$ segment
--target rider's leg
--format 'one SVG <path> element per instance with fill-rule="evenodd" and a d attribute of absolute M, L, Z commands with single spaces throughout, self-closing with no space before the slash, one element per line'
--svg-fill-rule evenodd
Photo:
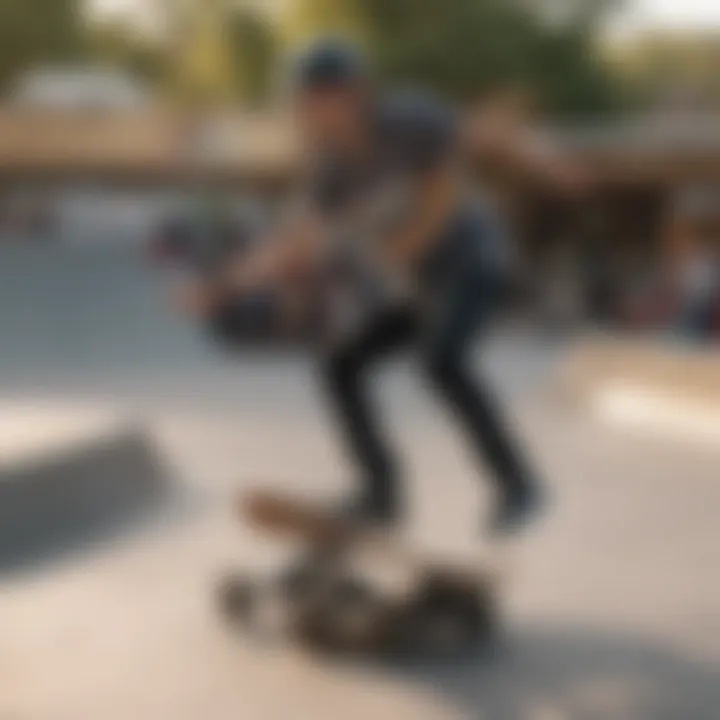
<path fill-rule="evenodd" d="M 328 401 L 348 453 L 360 473 L 361 490 L 358 511 L 379 519 L 393 519 L 401 512 L 399 495 L 397 463 L 385 440 L 383 431 L 367 387 L 368 376 L 376 362 L 409 342 L 415 335 L 416 329 L 414 317 L 405 311 L 389 312 L 374 322 L 350 341 L 344 343 L 327 354 L 321 366 L 321 374 Z"/>
<path fill-rule="evenodd" d="M 509 529 L 531 515 L 539 495 L 535 479 L 526 464 L 519 445 L 512 436 L 488 385 L 472 369 L 472 349 L 477 335 L 487 328 L 498 300 L 499 285 L 496 279 L 473 268 L 472 263 L 459 261 L 449 273 L 438 290 L 438 296 L 434 311 L 427 319 L 424 329 L 422 355 L 425 371 L 433 386 L 450 407 L 466 432 L 475 451 L 490 465 L 497 483 L 498 497 L 497 513 L 493 523 L 500 530 Z"/>

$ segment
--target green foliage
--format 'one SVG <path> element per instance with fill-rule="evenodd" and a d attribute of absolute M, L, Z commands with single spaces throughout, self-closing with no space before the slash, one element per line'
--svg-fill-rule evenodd
<path fill-rule="evenodd" d="M 635 38 L 630 42 L 615 49 L 615 59 L 629 94 L 647 106 L 656 107 L 671 104 L 680 104 L 695 110 L 712 112 L 720 108 L 720 75 L 717 70 L 720 65 L 720 33 L 712 29 L 703 32 L 671 31 L 649 33 Z"/>
<path fill-rule="evenodd" d="M 240 100 L 246 106 L 259 105 L 267 96 L 275 74 L 279 45 L 274 26 L 262 12 L 229 0 L 188 0 L 181 4 L 175 0 L 168 4 L 167 16 L 174 31 L 170 36 L 166 53 L 169 57 L 171 84 L 174 96 L 192 104 L 202 104 Z"/>
<path fill-rule="evenodd" d="M 608 65 L 595 49 L 593 39 L 582 26 L 571 25 L 540 34 L 529 57 L 527 76 L 528 83 L 537 89 L 540 98 L 548 109 L 558 114 L 570 116 L 594 116 L 608 114 L 620 108 L 622 101 L 619 82 Z"/>
<path fill-rule="evenodd" d="M 427 85 L 455 100 L 470 103 L 505 85 L 522 85 L 532 91 L 549 112 L 564 115 L 596 114 L 612 110 L 618 99 L 614 79 L 594 47 L 594 30 L 599 19 L 616 0 L 441 0 L 292 0 L 280 20 L 285 40 L 296 42 L 320 33 L 339 32 L 361 41 L 375 60 L 380 82 L 407 82 Z M 277 30 L 265 12 L 230 0 L 153 0 L 175 28 L 165 40 L 147 38 L 127 24 L 85 24 L 82 14 L 83 0 L 0 0 L 0 89 L 20 71 L 34 65 L 88 59 L 110 62 L 155 83 L 204 88 L 201 96 L 234 95 L 250 105 L 262 102 L 271 86 L 280 47 Z"/>
<path fill-rule="evenodd" d="M 114 21 L 91 25 L 88 29 L 88 43 L 92 59 L 123 68 L 135 76 L 154 84 L 163 83 L 166 79 L 170 60 L 161 45 L 139 35 L 136 29 L 126 23 Z"/>
<path fill-rule="evenodd" d="M 494 3 L 459 0 L 438 12 L 432 9 L 433 3 L 427 0 L 411 3 L 406 0 L 369 0 L 365 5 L 369 32 L 383 79 L 428 83 L 459 100 L 470 100 L 487 91 L 493 84 L 514 80 L 520 75 L 530 36 L 526 15 L 507 3 Z"/>
<path fill-rule="evenodd" d="M 246 9 L 239 9 L 231 12 L 228 19 L 227 34 L 230 55 L 235 66 L 238 85 L 238 95 L 246 104 L 255 105 L 262 103 L 266 98 L 273 81 L 278 53 L 278 41 L 272 25 L 261 15 Z"/>
<path fill-rule="evenodd" d="M 285 13 L 281 18 L 281 23 L 284 36 L 292 43 L 303 42 L 319 34 L 339 34 L 359 40 L 364 29 L 362 2 L 354 0 L 290 0 Z"/>
<path fill-rule="evenodd" d="M 79 0 L 0 0 L 0 89 L 5 87 L 21 72 L 38 64 L 71 62 L 85 58 L 88 50 Z"/>
<path fill-rule="evenodd" d="M 354 18 L 362 27 L 357 34 L 364 40 L 376 61 L 380 80 L 388 82 L 402 81 L 427 85 L 458 101 L 472 101 L 506 84 L 524 85 L 534 92 L 548 111 L 562 115 L 598 114 L 613 110 L 616 100 L 613 78 L 594 48 L 593 31 L 598 18 L 606 10 L 607 0 L 592 0 L 572 5 L 573 13 L 565 13 L 563 22 L 548 22 L 546 15 L 536 10 L 544 3 L 523 3 L 510 0 L 456 0 L 440 4 L 435 0 L 332 0 L 332 15 L 322 16 L 322 10 L 329 0 L 298 0 L 305 10 L 301 15 L 308 22 L 314 18 L 319 30 L 336 29 L 337 18 Z"/>

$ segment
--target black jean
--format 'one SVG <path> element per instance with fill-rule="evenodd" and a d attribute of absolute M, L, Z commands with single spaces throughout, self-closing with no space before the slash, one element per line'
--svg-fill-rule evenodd
<path fill-rule="evenodd" d="M 399 349 L 414 348 L 422 371 L 432 387 L 449 408 L 466 434 L 479 459 L 489 464 L 502 493 L 523 492 L 532 480 L 518 447 L 512 439 L 489 387 L 474 371 L 471 357 L 475 340 L 490 323 L 495 313 L 502 287 L 498 274 L 489 271 L 476 250 L 481 239 L 472 234 L 486 232 L 482 224 L 469 223 L 464 225 L 442 243 L 440 250 L 428 263 L 430 270 L 425 278 L 430 299 L 426 306 L 393 309 L 376 316 L 362 331 L 327 354 L 321 370 L 330 405 L 350 455 L 360 470 L 363 489 L 375 497 L 382 498 L 395 493 L 400 469 L 387 443 L 367 386 L 367 381 L 377 363 Z"/>

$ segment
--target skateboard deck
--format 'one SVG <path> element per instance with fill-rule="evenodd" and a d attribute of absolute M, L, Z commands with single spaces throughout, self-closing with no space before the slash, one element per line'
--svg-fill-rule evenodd
<path fill-rule="evenodd" d="M 231 620 L 252 627 L 268 593 L 284 607 L 285 627 L 291 636 L 316 649 L 357 653 L 442 657 L 476 650 L 494 639 L 499 625 L 496 576 L 485 563 L 451 561 L 418 550 L 392 532 L 342 518 L 309 501 L 278 492 L 254 491 L 239 497 L 236 509 L 242 520 L 258 530 L 301 547 L 301 555 L 268 584 L 245 575 L 227 578 L 218 590 L 222 613 Z"/>
<path fill-rule="evenodd" d="M 470 583 L 495 581 L 499 580 L 500 570 L 497 559 L 475 557 L 472 561 L 451 558 L 444 554 L 418 550 L 395 532 L 337 516 L 311 501 L 278 492 L 264 491 L 252 491 L 239 498 L 238 511 L 243 520 L 259 530 L 302 545 L 319 555 L 326 554 L 344 557 L 368 556 L 373 562 L 381 561 L 404 565 L 408 569 L 422 572 L 437 571 L 446 576 Z"/>

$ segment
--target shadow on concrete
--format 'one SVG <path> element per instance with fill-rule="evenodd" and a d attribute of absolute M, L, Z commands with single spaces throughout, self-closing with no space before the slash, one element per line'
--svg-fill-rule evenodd
<path fill-rule="evenodd" d="M 681 651 L 629 635 L 619 635 L 548 626 L 519 630 L 500 647 L 481 659 L 456 664 L 407 666 L 393 668 L 401 682 L 423 685 L 423 691 L 436 694 L 441 704 L 449 704 L 452 711 L 469 720 L 545 720 L 711 720 L 720 717 L 720 667 L 707 661 L 687 658 Z"/>
<path fill-rule="evenodd" d="M 175 501 L 169 480 L 169 473 L 153 447 L 141 433 L 131 432 L 124 436 L 60 457 L 28 464 L 3 475 L 0 487 L 0 578 L 35 570 L 39 567 L 119 538 L 166 512 L 169 505 Z"/>

